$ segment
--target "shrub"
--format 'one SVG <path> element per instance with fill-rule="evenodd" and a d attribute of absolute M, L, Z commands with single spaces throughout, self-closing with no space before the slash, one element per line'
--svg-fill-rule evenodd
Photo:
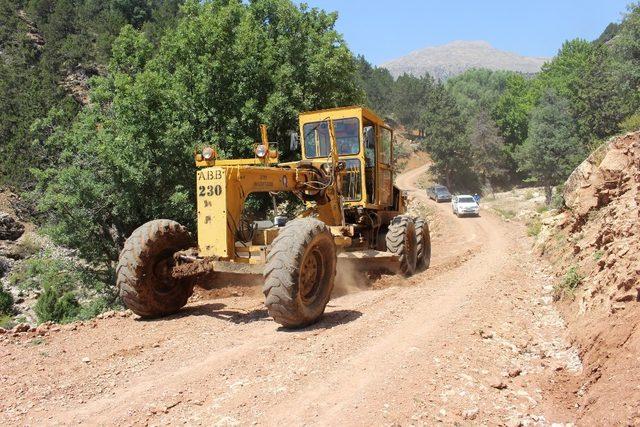
<path fill-rule="evenodd" d="M 26 260 L 13 270 L 8 279 L 11 284 L 23 290 L 43 290 L 34 308 L 39 322 L 51 321 L 58 322 L 68 322 L 77 319 L 88 319 L 112 307 L 116 299 L 113 287 L 107 285 L 108 279 L 101 277 L 99 273 L 71 259 L 61 258 L 52 255 L 49 250 Z M 89 300 L 85 305 L 79 302 Z"/>
<path fill-rule="evenodd" d="M 549 210 L 547 206 L 543 204 L 544 205 L 540 205 L 536 206 L 535 211 L 539 214 L 541 214 Z"/>
<path fill-rule="evenodd" d="M 555 187 L 555 191 L 553 193 L 551 201 L 550 208 L 555 209 L 562 210 L 565 206 L 565 202 L 563 193 L 564 191 L 564 184 L 562 184 Z"/>
<path fill-rule="evenodd" d="M 93 318 L 102 313 L 106 311 L 115 309 L 120 308 L 115 302 L 114 304 L 114 299 L 107 296 L 100 296 L 82 305 L 77 316 L 78 320 L 87 320 Z"/>
<path fill-rule="evenodd" d="M 14 301 L 12 294 L 6 291 L 0 287 L 0 315 L 8 315 L 12 314 Z"/>
<path fill-rule="evenodd" d="M 42 247 L 38 240 L 30 233 L 26 233 L 20 240 L 17 245 L 17 250 L 19 255 L 23 258 L 27 258 L 38 253 L 42 248 Z"/>
<path fill-rule="evenodd" d="M 505 219 L 511 219 L 515 217 L 516 216 L 516 212 L 510 209 L 498 207 L 494 207 L 495 210 Z"/>
<path fill-rule="evenodd" d="M 628 117 L 620 123 L 620 129 L 624 132 L 631 132 L 635 131 L 640 130 L 640 112 L 638 112 Z"/>
<path fill-rule="evenodd" d="M 45 288 L 44 293 L 40 295 L 34 307 L 34 310 L 40 323 L 48 321 L 63 323 L 74 320 L 80 311 L 80 306 L 74 293 L 63 286 L 59 285 L 50 285 Z"/>
<path fill-rule="evenodd" d="M 13 321 L 11 316 L 7 315 L 0 314 L 0 327 L 6 329 L 11 329 L 14 325 L 15 327 L 15 322 Z"/>
<path fill-rule="evenodd" d="M 73 260 L 55 257 L 49 251 L 26 260 L 15 268 L 12 271 L 8 278 L 10 284 L 22 290 L 42 290 L 48 287 L 64 287 L 65 289 L 88 288 L 92 289 L 99 285 L 103 285 L 92 272 L 80 266 Z"/>
<path fill-rule="evenodd" d="M 528 235 L 533 237 L 538 236 L 540 232 L 542 227 L 542 223 L 540 219 L 541 218 L 535 217 L 530 220 L 527 224 L 527 233 Z"/>
<path fill-rule="evenodd" d="M 553 296 L 555 301 L 561 300 L 567 297 L 573 298 L 575 294 L 575 291 L 585 277 L 581 275 L 576 266 L 572 266 L 567 272 L 564 276 L 561 282 L 557 283 L 554 287 L 554 292 Z"/>

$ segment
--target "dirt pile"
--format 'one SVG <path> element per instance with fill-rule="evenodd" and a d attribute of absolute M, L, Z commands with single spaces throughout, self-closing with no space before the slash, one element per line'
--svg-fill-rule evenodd
<path fill-rule="evenodd" d="M 555 297 L 559 300 L 574 341 L 580 349 L 585 369 L 579 378 L 567 376 L 566 384 L 575 394 L 580 422 L 606 425 L 620 423 L 637 424 L 640 420 L 640 373 L 635 369 L 640 351 L 640 332 L 636 327 L 640 319 L 640 216 L 638 207 L 640 202 L 640 131 L 612 139 L 596 151 L 574 171 L 565 185 L 564 198 L 568 209 L 561 214 L 542 220 L 546 227 L 540 235 L 537 247 L 553 264 L 559 277 L 555 287 Z"/>

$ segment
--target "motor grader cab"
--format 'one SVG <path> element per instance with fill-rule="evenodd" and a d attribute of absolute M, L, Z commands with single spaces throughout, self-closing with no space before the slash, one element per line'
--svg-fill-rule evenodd
<path fill-rule="evenodd" d="M 157 317 L 173 313 L 185 305 L 195 285 L 209 288 L 231 284 L 262 282 L 266 308 L 274 320 L 287 327 L 300 327 L 315 322 L 322 314 L 333 290 L 338 259 L 354 263 L 364 269 L 383 267 L 406 276 L 429 266 L 431 252 L 429 230 L 426 220 L 406 215 L 406 197 L 393 183 L 393 131 L 374 113 L 362 107 L 345 107 L 300 114 L 298 138 L 302 160 L 284 163 L 280 162 L 276 143 L 269 143 L 265 126 L 261 126 L 261 141 L 256 144 L 253 159 L 219 159 L 214 149 L 208 146 L 196 153 L 197 243 L 183 226 L 171 220 L 153 220 L 136 229 L 125 243 L 117 268 L 117 282 L 121 298 L 131 310 L 143 317 Z M 245 216 L 244 205 L 248 195 L 255 193 L 277 193 L 292 192 L 303 202 L 306 209 L 296 218 L 276 218 L 272 221 L 252 221 Z"/>

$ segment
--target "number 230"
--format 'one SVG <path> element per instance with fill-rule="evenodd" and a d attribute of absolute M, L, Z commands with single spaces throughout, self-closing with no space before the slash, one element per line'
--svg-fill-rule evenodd
<path fill-rule="evenodd" d="M 198 191 L 200 197 L 209 196 L 209 197 L 214 195 L 218 196 L 222 194 L 222 189 L 221 185 L 214 185 L 216 186 L 210 185 L 206 186 L 206 187 L 203 185 L 198 187 L 199 193 Z"/>

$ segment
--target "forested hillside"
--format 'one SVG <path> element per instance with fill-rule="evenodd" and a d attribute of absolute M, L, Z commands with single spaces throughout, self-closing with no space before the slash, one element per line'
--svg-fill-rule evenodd
<path fill-rule="evenodd" d="M 47 164 L 56 157 L 59 148 L 45 142 L 53 129 L 68 125 L 87 101 L 89 78 L 106 74 L 106 65 L 111 57 L 111 46 L 123 26 L 128 24 L 143 32 L 151 43 L 156 43 L 166 27 L 173 25 L 179 13 L 180 0 L 0 0 L 0 142 L 0 183 L 20 188 L 33 188 L 33 178 L 28 169 Z"/>
<path fill-rule="evenodd" d="M 566 41 L 552 60 L 543 66 L 541 73 L 533 77 L 505 71 L 471 70 L 444 82 L 435 80 L 429 75 L 418 77 L 403 75 L 394 80 L 386 69 L 373 67 L 363 57 L 358 60 L 369 104 L 375 109 L 391 115 L 406 127 L 417 131 L 423 148 L 430 152 L 435 162 L 435 167 L 444 182 L 455 189 L 471 191 L 490 191 L 497 187 L 530 182 L 546 187 L 549 202 L 552 187 L 561 183 L 595 146 L 611 135 L 640 127 L 640 4 L 631 4 L 622 22 L 609 25 L 598 39 L 592 42 L 580 39 Z"/>

